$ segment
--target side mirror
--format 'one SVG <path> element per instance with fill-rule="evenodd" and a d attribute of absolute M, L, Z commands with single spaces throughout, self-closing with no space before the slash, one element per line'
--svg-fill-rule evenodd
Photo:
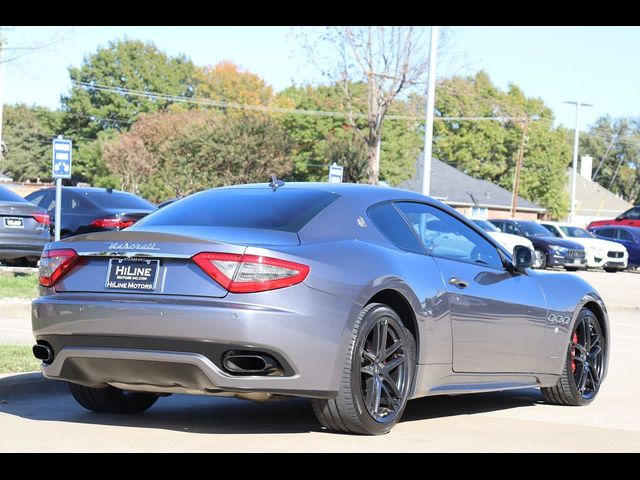
<path fill-rule="evenodd" d="M 526 269 L 531 267 L 533 262 L 533 253 L 529 248 L 522 245 L 515 245 L 513 253 L 513 266 L 516 271 L 522 272 Z"/>

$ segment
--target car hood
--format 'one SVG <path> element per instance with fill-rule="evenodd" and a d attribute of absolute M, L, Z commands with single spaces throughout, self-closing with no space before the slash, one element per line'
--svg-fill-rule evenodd
<path fill-rule="evenodd" d="M 503 232 L 496 232 L 490 231 L 486 232 L 495 239 L 499 243 L 507 248 L 511 251 L 516 245 L 521 245 L 525 246 L 529 248 L 533 248 L 532 242 L 528 239 L 524 237 L 517 235 L 508 234 Z"/>
<path fill-rule="evenodd" d="M 606 240 L 591 238 L 581 238 L 579 239 L 571 239 L 587 248 L 599 250 L 622 251 L 626 250 L 624 245 L 614 242 Z"/>
<path fill-rule="evenodd" d="M 524 237 L 528 239 L 536 246 L 542 246 L 547 247 L 551 245 L 555 245 L 566 248 L 571 249 L 583 249 L 584 247 L 580 244 L 576 242 L 564 239 L 554 237 L 550 236 L 546 237 L 539 237 L 529 236 L 531 237 Z"/>

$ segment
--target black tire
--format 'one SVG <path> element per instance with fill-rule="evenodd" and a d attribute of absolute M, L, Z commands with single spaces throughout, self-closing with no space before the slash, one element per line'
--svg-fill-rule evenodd
<path fill-rule="evenodd" d="M 578 271 L 579 269 L 580 268 L 574 267 L 568 267 L 564 266 L 565 270 L 572 272 Z"/>
<path fill-rule="evenodd" d="M 360 313 L 352 329 L 345 358 L 343 364 L 341 382 L 337 397 L 333 399 L 312 399 L 312 407 L 320 423 L 330 431 L 370 435 L 387 434 L 400 419 L 412 390 L 414 372 L 416 361 L 416 342 L 410 331 L 406 329 L 397 313 L 384 304 L 374 303 L 366 306 Z M 372 346 L 376 338 L 384 338 L 383 345 L 384 353 L 378 354 L 382 348 Z M 373 404 L 373 413 L 369 410 Z"/>
<path fill-rule="evenodd" d="M 544 250 L 535 248 L 535 252 L 532 267 L 536 269 L 545 269 L 547 265 L 547 259 L 546 252 L 544 252 Z"/>
<path fill-rule="evenodd" d="M 552 404 L 576 406 L 586 405 L 592 402 L 597 395 L 601 384 L 601 379 L 608 352 L 605 351 L 606 345 L 600 323 L 591 310 L 583 308 L 580 312 L 571 334 L 562 373 L 555 387 L 541 387 L 542 394 L 545 401 Z M 585 338 L 588 338 L 588 343 L 585 343 Z M 586 365 L 586 369 L 580 367 Z"/>
<path fill-rule="evenodd" d="M 620 269 L 614 268 L 604 268 L 604 271 L 610 273 L 616 273 L 621 270 Z"/>
<path fill-rule="evenodd" d="M 96 412 L 109 413 L 130 414 L 143 412 L 152 406 L 158 400 L 158 395 L 153 393 L 124 391 L 120 389 L 110 386 L 103 388 L 92 388 L 72 383 L 68 383 L 71 393 L 76 401 L 85 408 Z"/>

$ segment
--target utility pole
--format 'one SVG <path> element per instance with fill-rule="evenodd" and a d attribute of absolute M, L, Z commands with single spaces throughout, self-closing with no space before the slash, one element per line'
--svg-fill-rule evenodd
<path fill-rule="evenodd" d="M 527 135 L 531 119 L 528 115 L 524 120 L 521 139 L 518 152 L 516 163 L 511 210 L 511 217 L 515 218 L 517 209 L 517 204 L 520 180 L 520 176 L 522 168 L 524 156 L 524 152 L 528 139 Z"/>
<path fill-rule="evenodd" d="M 576 188 L 577 168 L 577 164 L 579 144 L 579 122 L 580 106 L 593 106 L 592 104 L 582 103 L 579 101 L 565 101 L 564 103 L 576 105 L 575 123 L 574 142 L 573 150 L 572 171 L 571 197 L 570 202 L 570 216 L 569 221 L 574 224 L 575 216 L 575 206 Z"/>
<path fill-rule="evenodd" d="M 431 26 L 429 65 L 428 82 L 427 87 L 426 118 L 423 155 L 422 190 L 422 194 L 426 195 L 430 195 L 431 160 L 432 153 L 435 93 L 436 68 L 437 52 L 437 44 L 438 26 Z"/>

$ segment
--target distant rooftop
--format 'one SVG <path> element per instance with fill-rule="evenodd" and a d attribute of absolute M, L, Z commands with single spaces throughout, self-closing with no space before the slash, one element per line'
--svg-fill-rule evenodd
<path fill-rule="evenodd" d="M 511 192 L 489 181 L 474 178 L 440 160 L 432 158 L 431 169 L 430 195 L 435 198 L 450 205 L 492 208 L 511 208 L 512 194 Z M 416 164 L 416 173 L 412 178 L 401 183 L 398 187 L 417 192 L 421 191 L 423 155 L 421 153 Z M 523 211 L 531 211 L 543 214 L 545 208 L 518 196 L 517 209 Z"/>
<path fill-rule="evenodd" d="M 601 216 L 606 217 L 615 217 L 632 207 L 632 204 L 619 197 L 598 183 L 588 179 L 579 174 L 576 177 L 576 215 L 597 217 Z M 565 188 L 570 196 L 572 168 L 567 169 L 567 180 Z"/>

